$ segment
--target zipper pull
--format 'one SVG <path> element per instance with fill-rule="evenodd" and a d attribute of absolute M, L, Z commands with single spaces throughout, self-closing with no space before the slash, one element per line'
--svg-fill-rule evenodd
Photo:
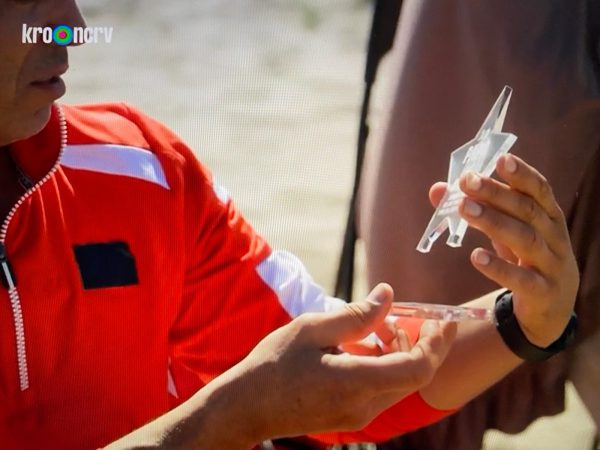
<path fill-rule="evenodd" d="M 7 257 L 6 250 L 4 243 L 0 243 L 0 277 L 5 288 L 10 290 L 16 288 L 16 279 L 14 273 L 10 264 Z"/>

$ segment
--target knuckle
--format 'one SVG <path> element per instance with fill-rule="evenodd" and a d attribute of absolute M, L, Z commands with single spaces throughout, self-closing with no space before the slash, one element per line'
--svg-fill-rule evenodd
<path fill-rule="evenodd" d="M 561 225 L 566 231 L 567 228 L 567 223 L 565 215 L 563 210 L 562 209 L 554 199 L 551 205 L 551 218 L 554 219 L 555 223 L 557 223 Z"/>
<path fill-rule="evenodd" d="M 304 313 L 292 321 L 287 325 L 293 329 L 295 334 L 301 337 L 311 337 L 315 332 L 316 327 L 317 313 Z"/>
<path fill-rule="evenodd" d="M 291 324 L 299 329 L 306 329 L 310 327 L 314 320 L 314 313 L 304 313 L 296 318 Z"/>
<path fill-rule="evenodd" d="M 532 223 L 536 221 L 540 215 L 540 211 L 538 206 L 536 202 L 530 197 L 521 197 L 521 209 L 523 212 L 524 218 L 528 223 Z"/>
<path fill-rule="evenodd" d="M 492 180 L 488 179 L 482 178 L 482 192 L 487 196 L 485 197 L 493 198 L 497 197 L 500 193 L 500 190 L 496 184 Z"/>
<path fill-rule="evenodd" d="M 346 309 L 350 315 L 358 324 L 362 326 L 367 324 L 367 316 L 361 307 L 359 303 L 350 303 L 345 305 Z"/>
<path fill-rule="evenodd" d="M 537 231 L 530 227 L 527 227 L 526 250 L 535 252 L 539 252 L 545 248 L 545 242 Z"/>
<path fill-rule="evenodd" d="M 484 208 L 481 218 L 482 226 L 485 228 L 481 231 L 487 232 L 496 230 L 500 230 L 504 228 L 504 224 L 501 215 L 496 211 L 491 208 Z"/>
<path fill-rule="evenodd" d="M 542 198 L 553 198 L 553 193 L 552 188 L 550 184 L 547 179 L 543 175 L 539 175 L 537 183 L 537 189 L 539 193 Z"/>
<path fill-rule="evenodd" d="M 311 323 L 314 319 L 314 313 L 310 312 L 309 312 L 302 314 L 295 319 L 295 323 L 297 323 L 299 327 L 305 326 Z"/>
<path fill-rule="evenodd" d="M 570 237 L 567 230 L 566 232 L 561 232 L 558 236 L 553 245 L 554 251 L 557 257 L 563 259 L 568 257 L 573 254 L 573 251 Z"/>

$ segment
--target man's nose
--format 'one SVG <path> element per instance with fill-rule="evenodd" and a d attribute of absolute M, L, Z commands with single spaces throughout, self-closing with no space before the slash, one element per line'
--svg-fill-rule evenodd
<path fill-rule="evenodd" d="M 54 14 L 52 16 L 52 23 L 49 25 L 53 27 L 60 25 L 66 25 L 72 28 L 79 27 L 85 28 L 87 25 L 76 0 L 61 0 L 57 2 L 59 6 L 54 10 Z M 82 44 L 72 43 L 68 46 L 76 46 Z"/>

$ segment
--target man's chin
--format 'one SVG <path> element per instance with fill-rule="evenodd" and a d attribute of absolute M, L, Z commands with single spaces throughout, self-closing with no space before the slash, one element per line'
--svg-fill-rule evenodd
<path fill-rule="evenodd" d="M 40 131 L 46 126 L 50 119 L 52 112 L 52 103 L 37 110 L 33 113 L 32 121 L 32 126 L 35 126 L 39 127 L 35 134 Z"/>
<path fill-rule="evenodd" d="M 19 136 L 18 140 L 22 140 L 37 134 L 48 124 L 52 113 L 52 106 L 55 101 L 66 93 L 66 87 L 64 82 L 59 76 L 58 80 L 48 83 L 33 83 L 27 86 L 25 90 L 21 92 L 16 110 L 19 117 L 15 120 L 13 131 Z"/>
<path fill-rule="evenodd" d="M 17 142 L 32 137 L 42 131 L 49 121 L 52 113 L 52 103 L 28 113 L 25 117 L 18 118 L 13 129 L 11 142 Z"/>

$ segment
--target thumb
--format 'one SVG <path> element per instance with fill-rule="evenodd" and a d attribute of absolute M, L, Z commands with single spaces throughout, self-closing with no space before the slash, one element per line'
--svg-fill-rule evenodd
<path fill-rule="evenodd" d="M 432 185 L 429 191 L 429 198 L 430 202 L 434 208 L 438 207 L 447 189 L 447 183 L 443 182 L 437 182 L 433 185 Z"/>
<path fill-rule="evenodd" d="M 344 343 L 358 341 L 374 331 L 384 320 L 390 309 L 393 296 L 393 289 L 387 284 L 379 283 L 370 293 L 365 300 L 348 304 L 341 309 L 335 312 L 319 315 L 313 327 L 315 341 L 321 348 L 337 346 Z"/>

